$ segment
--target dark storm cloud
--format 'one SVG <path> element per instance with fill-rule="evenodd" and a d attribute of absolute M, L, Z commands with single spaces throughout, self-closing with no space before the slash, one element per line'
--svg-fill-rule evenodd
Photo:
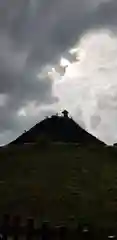
<path fill-rule="evenodd" d="M 115 13 L 116 13 L 117 5 L 116 1 L 101 4 L 95 9 L 97 3 L 102 1 L 88 0 L 63 0 L 59 1 L 51 0 L 1 0 L 0 3 L 0 93 L 8 95 L 8 102 L 6 102 L 4 106 L 0 107 L 0 131 L 22 129 L 24 119 L 18 118 L 17 111 L 23 106 L 32 101 L 36 101 L 39 105 L 50 104 L 58 100 L 52 94 L 52 82 L 46 78 L 42 80 L 36 77 L 41 67 L 48 62 L 53 62 L 60 54 L 68 49 L 72 44 L 86 29 L 97 26 L 102 24 L 106 26 L 116 24 L 117 19 Z M 28 123 L 33 121 L 31 119 L 27 119 Z M 106 8 L 107 13 L 104 12 Z"/>
<path fill-rule="evenodd" d="M 106 25 L 112 27 L 116 27 L 117 21 L 117 1 L 115 0 L 111 1 L 110 1 L 105 4 L 103 3 L 100 4 L 96 12 L 94 20 L 96 21 L 99 15 L 99 18 L 98 23 L 103 26 Z"/>

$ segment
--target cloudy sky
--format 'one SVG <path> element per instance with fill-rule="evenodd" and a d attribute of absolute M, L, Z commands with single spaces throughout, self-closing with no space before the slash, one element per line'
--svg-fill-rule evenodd
<path fill-rule="evenodd" d="M 0 145 L 4 144 L 10 141 L 39 121 L 47 116 L 66 107 L 70 113 L 78 123 L 90 132 L 107 143 L 111 144 L 117 141 L 117 27 L 117 0 L 22 0 L 1 0 L 0 3 Z M 61 74 L 62 68 L 58 67 L 64 63 L 68 63 L 65 74 Z M 74 56 L 71 50 L 74 49 L 79 61 L 72 61 Z"/>

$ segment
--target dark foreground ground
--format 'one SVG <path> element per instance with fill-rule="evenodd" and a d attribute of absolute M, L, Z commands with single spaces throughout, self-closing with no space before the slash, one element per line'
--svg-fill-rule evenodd
<path fill-rule="evenodd" d="M 117 151 L 116 149 L 101 147 L 83 147 L 75 145 L 57 144 L 50 144 L 47 146 L 33 146 L 11 147 L 0 149 L 0 216 L 4 213 L 19 214 L 23 217 L 31 216 L 35 217 L 38 221 L 48 220 L 55 224 L 62 221 L 69 223 L 71 220 L 75 222 L 81 222 L 92 223 L 98 226 L 112 226 L 116 225 L 117 219 Z"/>

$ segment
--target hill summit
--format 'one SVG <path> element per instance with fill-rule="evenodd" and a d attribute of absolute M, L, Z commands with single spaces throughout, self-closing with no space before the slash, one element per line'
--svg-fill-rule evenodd
<path fill-rule="evenodd" d="M 69 112 L 68 114 L 67 110 L 64 110 L 61 116 L 58 116 L 58 114 L 48 117 L 37 124 L 28 131 L 27 132 L 25 131 L 24 133 L 11 143 L 12 144 L 20 144 L 33 143 L 37 143 L 39 137 L 43 136 L 49 140 L 53 142 L 64 142 L 86 144 L 94 144 L 98 145 L 101 144 L 105 144 L 98 139 L 90 134 L 79 126 L 73 119 L 69 117 Z"/>

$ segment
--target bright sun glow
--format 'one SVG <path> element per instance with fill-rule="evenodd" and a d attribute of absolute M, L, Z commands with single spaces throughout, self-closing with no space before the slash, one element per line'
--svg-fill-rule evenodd
<path fill-rule="evenodd" d="M 66 59 L 62 57 L 60 60 L 60 66 L 64 67 L 69 66 L 70 62 Z"/>

